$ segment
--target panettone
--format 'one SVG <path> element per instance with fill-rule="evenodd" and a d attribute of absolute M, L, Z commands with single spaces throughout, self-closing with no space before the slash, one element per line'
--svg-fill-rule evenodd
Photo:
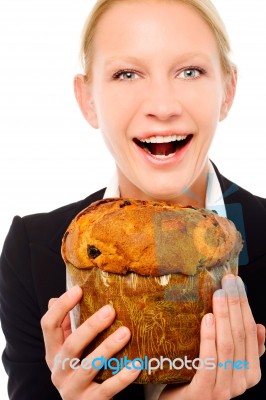
<path fill-rule="evenodd" d="M 83 288 L 83 298 L 79 306 L 72 315 L 72 322 L 76 327 L 106 303 L 111 303 L 116 311 L 116 318 L 112 326 L 100 334 L 90 345 L 87 351 L 97 346 L 109 335 L 121 325 L 127 326 L 131 331 L 131 338 L 126 347 L 115 356 L 118 360 L 125 356 L 132 360 L 136 358 L 147 361 L 152 358 L 185 359 L 194 360 L 199 355 L 199 334 L 201 317 L 212 310 L 212 293 L 221 286 L 221 278 L 228 273 L 237 274 L 238 256 L 242 246 L 241 236 L 231 221 L 207 210 L 168 204 L 158 201 L 148 201 L 120 199 L 105 199 L 94 203 L 78 214 L 67 229 L 62 242 L 62 255 L 67 267 L 68 287 L 77 284 Z M 137 379 L 138 383 L 176 383 L 191 381 L 196 369 L 176 368 L 165 362 L 162 369 L 146 370 L 143 360 L 143 370 Z M 102 369 L 97 376 L 98 381 L 112 376 L 112 370 Z"/>

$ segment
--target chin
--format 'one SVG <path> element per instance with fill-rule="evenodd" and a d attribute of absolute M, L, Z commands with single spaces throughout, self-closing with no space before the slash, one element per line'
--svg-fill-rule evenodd
<path fill-rule="evenodd" d="M 142 190 L 143 194 L 144 194 L 143 199 L 144 197 L 147 199 L 154 200 L 169 201 L 173 201 L 179 198 L 182 194 L 182 190 L 178 191 L 177 187 L 161 186 L 155 186 L 157 187 L 147 188 Z"/>
<path fill-rule="evenodd" d="M 162 188 L 162 189 L 155 190 L 153 189 L 144 191 L 142 197 L 143 199 L 152 200 L 157 200 L 169 202 L 172 202 L 177 200 L 181 194 L 181 192 L 178 193 L 176 190 L 166 190 Z"/>

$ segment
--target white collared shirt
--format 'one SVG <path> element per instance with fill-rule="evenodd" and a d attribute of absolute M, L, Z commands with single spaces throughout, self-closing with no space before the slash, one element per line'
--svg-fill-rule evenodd
<path fill-rule="evenodd" d="M 208 179 L 206 195 L 205 202 L 205 209 L 216 211 L 219 216 L 226 217 L 227 215 L 222 192 L 221 187 L 213 166 L 209 160 L 208 165 L 209 169 L 208 174 Z M 166 385 L 162 384 L 147 384 L 144 386 L 145 398 L 147 400 L 158 400 L 159 396 Z M 120 197 L 120 193 L 119 186 L 118 175 L 116 171 L 109 183 L 104 195 L 104 198 L 109 198 Z"/>

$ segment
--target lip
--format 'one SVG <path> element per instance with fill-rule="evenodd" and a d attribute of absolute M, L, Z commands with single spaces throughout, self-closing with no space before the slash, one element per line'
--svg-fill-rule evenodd
<path fill-rule="evenodd" d="M 145 159 L 145 161 L 153 164 L 154 165 L 160 166 L 164 165 L 165 166 L 169 166 L 181 162 L 185 156 L 193 140 L 194 136 L 194 135 L 187 133 L 182 134 L 171 131 L 171 133 L 169 132 L 162 134 L 162 132 L 158 133 L 150 133 L 146 136 L 142 136 L 141 139 L 145 139 L 150 137 L 153 136 L 168 136 L 176 134 L 176 135 L 185 136 L 192 135 L 192 136 L 189 142 L 180 150 L 174 153 L 174 155 L 168 158 L 163 159 L 159 159 L 154 156 L 155 155 L 150 154 L 139 146 L 133 141 L 133 143 L 141 157 Z"/>

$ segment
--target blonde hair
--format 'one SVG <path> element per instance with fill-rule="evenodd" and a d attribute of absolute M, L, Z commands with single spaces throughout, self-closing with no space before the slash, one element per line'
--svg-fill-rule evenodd
<path fill-rule="evenodd" d="M 189 6 L 201 15 L 212 31 L 216 39 L 219 52 L 222 70 L 227 75 L 231 75 L 235 69 L 235 66 L 231 60 L 230 57 L 231 46 L 225 26 L 217 10 L 210 0 L 156 0 L 159 1 L 175 1 Z M 81 59 L 87 81 L 91 81 L 93 54 L 93 41 L 98 24 L 102 16 L 117 3 L 133 1 L 131 0 L 97 0 L 84 25 L 81 44 Z M 146 0 L 132 0 L 135 1 L 148 1 Z"/>

